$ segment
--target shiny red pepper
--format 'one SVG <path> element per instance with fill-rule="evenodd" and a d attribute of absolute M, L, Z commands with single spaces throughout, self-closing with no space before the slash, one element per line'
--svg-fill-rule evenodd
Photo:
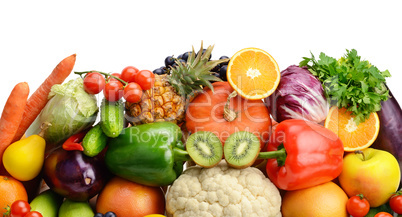
<path fill-rule="evenodd" d="M 85 136 L 87 132 L 88 131 L 82 131 L 82 132 L 75 134 L 70 137 L 63 143 L 62 147 L 63 149 L 68 151 L 75 150 L 82 151 L 84 150 L 82 144 L 83 139 Z"/>
<path fill-rule="evenodd" d="M 276 153 L 277 157 L 268 159 L 266 169 L 269 179 L 279 188 L 285 190 L 296 190 L 310 187 L 330 181 L 337 177 L 342 172 L 344 149 L 343 144 L 336 134 L 320 125 L 310 122 L 302 120 L 285 120 L 278 124 L 267 145 L 267 152 L 261 152 L 258 158 L 269 158 L 263 155 L 272 155 Z"/>

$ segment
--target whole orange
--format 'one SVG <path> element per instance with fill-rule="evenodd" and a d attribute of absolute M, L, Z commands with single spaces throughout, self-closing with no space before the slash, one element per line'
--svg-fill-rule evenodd
<path fill-rule="evenodd" d="M 21 182 L 11 177 L 7 176 L 0 176 L 0 216 L 4 216 L 3 215 L 7 210 L 6 211 L 7 206 L 11 206 L 12 203 L 17 200 L 23 200 L 28 201 L 28 198 L 26 190 Z"/>
<path fill-rule="evenodd" d="M 116 176 L 109 181 L 99 195 L 96 202 L 96 211 L 104 214 L 109 211 L 113 211 L 118 217 L 142 217 L 151 214 L 165 214 L 165 197 L 161 187 L 152 187 L 139 184 L 132 182 Z"/>
<path fill-rule="evenodd" d="M 282 204 L 282 213 L 283 217 L 328 217 L 332 216 L 341 217 L 347 217 L 346 205 L 348 198 L 346 194 L 339 186 L 332 182 L 329 182 L 322 184 L 308 188 L 292 191 L 288 191 L 284 194 Z"/>

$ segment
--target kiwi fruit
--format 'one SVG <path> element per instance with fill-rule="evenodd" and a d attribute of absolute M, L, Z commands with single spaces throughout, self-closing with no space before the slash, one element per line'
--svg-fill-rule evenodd
<path fill-rule="evenodd" d="M 224 153 L 225 159 L 229 166 L 234 167 L 232 168 L 242 169 L 250 166 L 254 163 L 257 158 L 260 151 L 260 141 L 257 136 L 250 132 L 244 131 L 240 131 L 232 134 L 226 139 L 224 146 Z"/>
<path fill-rule="evenodd" d="M 223 148 L 222 144 L 219 139 L 214 133 L 206 131 L 199 131 L 190 135 L 186 142 L 186 149 L 192 160 L 198 165 L 205 168 L 210 168 L 216 165 L 222 160 L 223 156 Z"/>

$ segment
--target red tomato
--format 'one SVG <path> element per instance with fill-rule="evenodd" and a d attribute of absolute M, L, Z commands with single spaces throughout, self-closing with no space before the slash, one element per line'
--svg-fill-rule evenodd
<path fill-rule="evenodd" d="M 143 93 L 142 90 L 141 86 L 134 82 L 130 82 L 132 83 L 128 83 L 128 84 L 124 89 L 124 97 L 128 102 L 135 103 L 141 100 L 142 94 Z"/>
<path fill-rule="evenodd" d="M 153 72 L 152 72 L 148 70 L 142 70 L 140 71 L 139 71 L 135 78 L 136 83 L 137 83 L 141 86 L 142 90 L 147 90 L 151 88 L 152 88 L 154 81 L 154 76 Z"/>
<path fill-rule="evenodd" d="M 129 83 L 131 82 L 135 82 L 135 77 L 138 73 L 140 71 L 136 68 L 132 66 L 129 66 L 125 67 L 122 71 L 121 75 L 121 79 L 122 79 L 127 82 Z"/>
<path fill-rule="evenodd" d="M 392 217 L 394 216 L 389 213 L 385 212 L 381 212 L 377 213 L 374 217 Z"/>
<path fill-rule="evenodd" d="M 123 96 L 123 85 L 120 81 L 111 79 L 108 83 L 107 82 L 103 91 L 105 97 L 108 101 L 113 102 L 120 100 Z"/>
<path fill-rule="evenodd" d="M 364 196 L 360 194 L 355 196 L 350 197 L 348 201 L 347 202 L 346 206 L 348 213 L 354 217 L 364 217 L 368 213 L 370 209 L 370 205 L 366 198 L 362 197 Z"/>
<path fill-rule="evenodd" d="M 116 77 L 121 78 L 121 74 L 119 73 L 112 73 L 110 74 Z"/>
<path fill-rule="evenodd" d="M 118 78 L 121 78 L 121 74 L 119 73 L 111 73 L 110 75 L 114 76 Z M 107 82 L 112 81 L 112 80 L 116 81 L 118 80 L 112 77 L 108 77 Z"/>
<path fill-rule="evenodd" d="M 23 217 L 43 217 L 41 213 L 37 211 L 32 211 L 28 213 Z"/>
<path fill-rule="evenodd" d="M 91 72 L 86 75 L 83 81 L 83 86 L 85 91 L 90 94 L 97 94 L 102 91 L 105 86 L 105 79 L 103 75 L 97 72 Z"/>
<path fill-rule="evenodd" d="M 24 217 L 29 211 L 30 213 L 30 205 L 27 201 L 21 200 L 17 200 L 13 202 L 11 206 L 10 217 Z"/>
<path fill-rule="evenodd" d="M 399 191 L 397 192 L 391 196 L 390 201 L 389 199 L 389 204 L 391 208 L 394 212 L 398 214 L 402 214 L 402 191 Z"/>

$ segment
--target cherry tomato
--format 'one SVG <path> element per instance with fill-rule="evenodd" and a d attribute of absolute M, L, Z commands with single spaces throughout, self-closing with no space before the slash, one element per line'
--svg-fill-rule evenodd
<path fill-rule="evenodd" d="M 84 90 L 88 93 L 91 94 L 97 94 L 102 91 L 105 86 L 105 80 L 104 76 L 97 72 L 91 72 L 86 75 L 83 81 Z"/>
<path fill-rule="evenodd" d="M 389 199 L 389 204 L 391 208 L 394 212 L 398 214 L 402 214 L 402 191 L 399 191 L 397 192 L 391 196 L 390 201 Z"/>
<path fill-rule="evenodd" d="M 40 212 L 36 211 L 32 211 L 28 213 L 23 217 L 43 217 L 43 216 Z"/>
<path fill-rule="evenodd" d="M 114 76 L 121 79 L 121 74 L 119 73 L 111 73 L 110 75 Z M 114 81 L 118 81 L 118 80 L 112 77 L 108 77 L 107 82 L 114 80 Z"/>
<path fill-rule="evenodd" d="M 129 66 L 125 67 L 122 71 L 121 75 L 121 79 L 122 79 L 127 82 L 129 83 L 131 82 L 135 82 L 135 77 L 138 73 L 140 71 L 136 68 L 132 66 Z"/>
<path fill-rule="evenodd" d="M 118 78 L 121 78 L 121 74 L 119 73 L 112 73 L 110 74 Z"/>
<path fill-rule="evenodd" d="M 141 100 L 142 94 L 142 89 L 140 85 L 134 82 L 130 82 L 132 83 L 128 83 L 128 84 L 124 89 L 124 97 L 128 102 L 135 103 Z"/>
<path fill-rule="evenodd" d="M 381 212 L 377 213 L 374 217 L 392 217 L 394 216 L 389 213 L 385 212 Z"/>
<path fill-rule="evenodd" d="M 11 206 L 10 217 L 24 217 L 26 214 L 30 212 L 30 205 L 27 201 L 21 200 L 17 200 L 13 202 Z"/>
<path fill-rule="evenodd" d="M 115 79 L 111 79 L 108 83 L 107 82 L 103 91 L 105 97 L 108 101 L 113 102 L 120 100 L 123 96 L 123 84 L 119 81 Z"/>
<path fill-rule="evenodd" d="M 355 196 L 353 196 L 348 199 L 346 206 L 348 213 L 354 217 L 363 217 L 368 213 L 370 209 L 370 205 L 366 198 L 361 194 Z"/>
<path fill-rule="evenodd" d="M 143 90 L 147 90 L 151 88 L 152 88 L 154 81 L 154 75 L 151 71 L 147 70 L 142 70 L 140 71 L 139 71 L 135 78 L 135 81 L 140 85 Z"/>

